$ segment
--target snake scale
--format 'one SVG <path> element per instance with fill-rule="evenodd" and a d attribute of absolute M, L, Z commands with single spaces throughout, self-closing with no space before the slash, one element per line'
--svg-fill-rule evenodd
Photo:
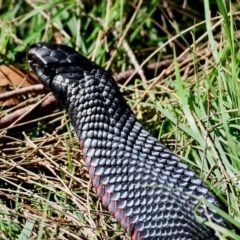
<path fill-rule="evenodd" d="M 96 64 L 69 47 L 64 45 L 45 43 L 36 43 L 29 48 L 27 55 L 29 63 L 32 68 L 44 85 L 51 89 L 56 97 L 66 109 L 70 117 L 76 133 L 79 139 L 88 172 L 97 194 L 103 203 L 133 240 L 148 239 L 174 240 L 179 239 L 199 240 L 204 239 L 220 239 L 215 231 L 196 219 L 196 214 L 206 220 L 211 221 L 226 228 L 226 222 L 222 217 L 209 207 L 205 207 L 203 199 L 219 208 L 219 203 L 213 194 L 194 171 L 185 164 L 170 150 L 145 130 L 125 102 L 116 83 L 109 73 Z"/>

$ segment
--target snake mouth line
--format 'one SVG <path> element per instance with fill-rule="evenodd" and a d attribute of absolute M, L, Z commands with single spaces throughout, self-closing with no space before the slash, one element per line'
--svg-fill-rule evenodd
<path fill-rule="evenodd" d="M 38 76 L 41 81 L 46 87 L 51 88 L 51 84 L 52 80 L 50 79 L 52 79 L 50 75 L 46 75 L 44 72 L 44 67 L 42 66 L 45 66 L 41 64 L 41 62 L 39 63 L 38 59 L 33 56 L 29 55 L 28 56 L 29 60 L 28 61 L 30 65 L 33 70 Z"/>

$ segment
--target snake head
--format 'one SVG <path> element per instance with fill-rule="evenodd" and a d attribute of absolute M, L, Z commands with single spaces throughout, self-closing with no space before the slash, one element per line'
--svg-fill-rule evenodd
<path fill-rule="evenodd" d="M 32 45 L 28 50 L 27 55 L 28 61 L 31 67 L 43 84 L 52 90 L 55 96 L 64 104 L 67 97 L 67 92 L 70 86 L 79 85 L 80 82 L 85 81 L 85 76 L 90 74 L 89 73 L 93 69 L 100 69 L 100 67 L 82 55 L 77 52 L 72 48 L 64 45 L 49 43 L 40 42 Z"/>
<path fill-rule="evenodd" d="M 99 68 L 97 65 L 82 55 L 81 55 L 70 47 L 64 45 L 49 43 L 39 42 L 41 43 L 36 43 L 31 46 L 28 50 L 27 55 L 28 61 L 31 67 L 37 75 L 43 84 L 50 88 L 54 91 L 52 84 L 55 77 L 60 76 L 68 81 L 72 79 L 76 81 L 77 80 L 83 78 L 84 74 L 84 71 L 90 71 L 94 68 Z"/>

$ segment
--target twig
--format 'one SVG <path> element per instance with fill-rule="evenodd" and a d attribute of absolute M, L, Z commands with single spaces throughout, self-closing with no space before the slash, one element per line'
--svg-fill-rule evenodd
<path fill-rule="evenodd" d="M 25 94 L 32 93 L 41 93 L 46 91 L 46 89 L 44 85 L 40 84 L 35 84 L 37 85 L 33 85 L 17 89 L 16 89 L 12 91 L 7 92 L 0 94 L 0 101 L 3 101 L 7 99 L 20 96 Z"/>
<path fill-rule="evenodd" d="M 138 4 L 133 14 L 124 31 L 120 39 L 119 40 L 119 41 L 116 48 L 113 52 L 111 57 L 109 61 L 107 62 L 106 69 L 107 70 L 109 69 L 112 62 L 117 52 L 117 51 L 121 46 L 129 30 L 132 25 L 132 23 L 136 17 L 143 2 L 143 0 L 140 0 L 138 3 Z"/>
<path fill-rule="evenodd" d="M 0 119 L 0 129 L 2 129 L 7 127 L 10 125 L 23 115 L 27 113 L 29 111 L 28 117 L 29 115 L 30 117 L 37 113 L 41 113 L 41 115 L 52 112 L 53 111 L 60 107 L 60 105 L 58 101 L 57 101 L 55 97 L 51 96 L 44 100 L 38 107 L 33 110 L 33 109 L 36 105 L 37 104 L 32 104 L 26 107 L 21 108 L 7 115 Z"/>
<path fill-rule="evenodd" d="M 145 81 L 145 84 L 147 80 L 144 74 L 143 68 L 140 67 L 137 59 L 134 53 L 125 39 L 123 39 L 123 46 L 126 52 L 126 53 L 130 59 L 133 65 L 137 71 L 137 72 L 141 78 L 144 83 Z M 117 36 L 117 30 L 113 30 L 113 34 L 116 38 Z"/>
<path fill-rule="evenodd" d="M 146 74 L 147 79 L 152 78 L 154 75 L 155 70 L 157 75 L 158 74 L 164 69 L 167 68 L 173 63 L 173 59 L 167 59 L 160 62 L 155 63 L 147 65 L 148 66 L 143 66 L 143 70 L 145 76 Z M 123 82 L 126 80 L 134 73 L 134 78 L 137 74 L 138 75 L 135 68 L 133 69 L 131 69 L 118 74 L 114 74 L 113 76 L 115 80 L 115 81 L 119 82 Z"/>

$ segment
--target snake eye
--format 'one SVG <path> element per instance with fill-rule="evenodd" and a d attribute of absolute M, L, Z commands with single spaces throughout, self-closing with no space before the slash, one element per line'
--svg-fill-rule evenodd
<path fill-rule="evenodd" d="M 54 73 L 54 69 L 46 65 L 43 65 L 41 69 L 43 73 L 43 74 L 48 76 L 53 74 Z"/>

